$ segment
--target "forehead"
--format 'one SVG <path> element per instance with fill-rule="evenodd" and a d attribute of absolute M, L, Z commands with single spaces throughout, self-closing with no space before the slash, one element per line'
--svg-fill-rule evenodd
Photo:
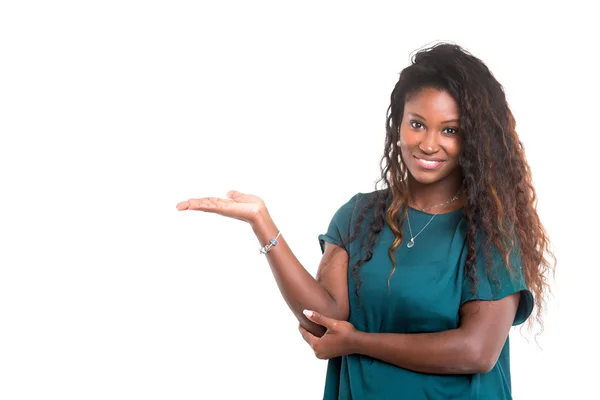
<path fill-rule="evenodd" d="M 459 114 L 459 107 L 457 103 L 451 95 L 447 91 L 429 88 L 421 90 L 409 97 L 405 103 L 404 111 L 405 115 L 409 113 L 416 113 L 421 115 L 427 119 L 431 118 L 443 120 L 458 118 Z"/>

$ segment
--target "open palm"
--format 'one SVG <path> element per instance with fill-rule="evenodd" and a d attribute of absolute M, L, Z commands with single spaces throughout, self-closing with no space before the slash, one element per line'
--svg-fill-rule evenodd
<path fill-rule="evenodd" d="M 227 194 L 228 198 L 208 197 L 192 199 L 178 203 L 176 207 L 179 211 L 190 210 L 196 210 L 214 213 L 228 217 L 238 219 L 249 223 L 253 223 L 258 214 L 266 208 L 263 200 L 257 196 L 250 194 L 245 194 L 231 189 Z"/>

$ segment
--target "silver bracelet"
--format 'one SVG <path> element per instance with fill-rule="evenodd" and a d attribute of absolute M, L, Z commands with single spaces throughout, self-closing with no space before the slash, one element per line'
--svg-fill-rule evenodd
<path fill-rule="evenodd" d="M 277 245 L 277 237 L 278 239 L 281 233 L 280 231 L 275 238 L 272 238 L 270 239 L 268 244 L 264 246 L 260 249 L 260 254 L 265 254 L 270 251 L 272 247 Z"/>

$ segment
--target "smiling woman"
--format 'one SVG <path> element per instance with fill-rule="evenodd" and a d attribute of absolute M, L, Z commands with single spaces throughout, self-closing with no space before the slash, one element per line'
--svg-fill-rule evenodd
<path fill-rule="evenodd" d="M 434 182 L 438 185 L 448 185 L 450 189 L 458 189 L 460 185 L 461 173 L 459 166 L 460 144 L 460 139 L 458 135 L 459 113 L 459 106 L 453 98 L 447 91 L 433 88 L 426 88 L 407 97 L 402 122 L 399 128 L 400 138 L 397 143 L 401 150 L 401 155 L 407 167 L 411 172 L 412 187 L 423 186 Z"/>
<path fill-rule="evenodd" d="M 502 87 L 482 61 L 456 45 L 443 43 L 418 52 L 402 72 L 390 98 L 381 173 L 384 189 L 356 194 L 338 209 L 319 241 L 323 256 L 315 279 L 298 261 L 258 196 L 231 191 L 226 199 L 211 198 L 191 199 L 177 204 L 179 210 L 202 210 L 245 221 L 252 225 L 284 298 L 300 324 L 300 332 L 318 358 L 329 359 L 324 399 L 438 399 L 503 400 L 512 398 L 509 341 L 509 329 L 527 320 L 540 322 L 547 293 L 547 274 L 554 269 L 554 258 L 548 249 L 549 241 L 535 209 L 535 194 L 529 169 Z M 535 318 L 529 318 L 535 308 Z"/>

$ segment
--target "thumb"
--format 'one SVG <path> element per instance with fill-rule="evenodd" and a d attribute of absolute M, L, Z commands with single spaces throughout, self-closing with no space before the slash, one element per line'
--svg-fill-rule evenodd
<path fill-rule="evenodd" d="M 319 325 L 323 326 L 327 328 L 332 328 L 337 320 L 324 316 L 319 313 L 315 311 L 308 310 L 304 310 L 303 312 L 306 317 L 313 322 Z"/>
<path fill-rule="evenodd" d="M 226 196 L 231 199 L 235 199 L 234 200 L 239 197 L 244 195 L 244 194 L 235 190 L 231 190 L 227 192 Z"/>

